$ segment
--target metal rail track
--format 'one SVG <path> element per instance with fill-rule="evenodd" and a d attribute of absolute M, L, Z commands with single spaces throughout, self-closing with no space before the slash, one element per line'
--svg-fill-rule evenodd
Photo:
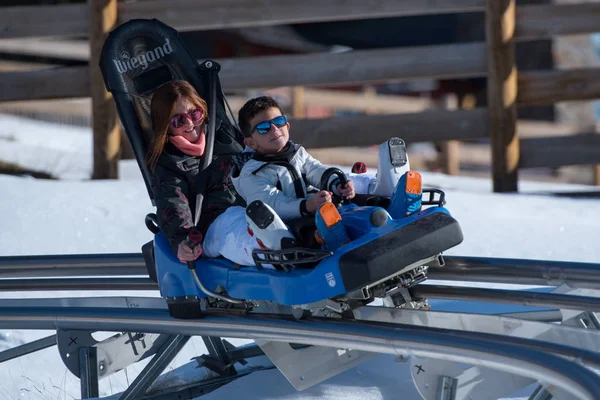
<path fill-rule="evenodd" d="M 158 284 L 146 277 L 85 277 L 83 278 L 34 278 L 0 279 L 0 291 L 60 291 L 77 290 L 81 291 L 92 290 L 158 290 Z"/>
<path fill-rule="evenodd" d="M 596 374 L 578 363 L 555 355 L 577 350 L 567 347 L 530 340 L 513 338 L 509 344 L 503 336 L 472 332 L 468 334 L 459 331 L 403 325 L 354 321 L 292 320 L 259 316 L 210 316 L 200 320 L 174 320 L 164 309 L 132 308 L 76 307 L 72 306 L 62 307 L 51 306 L 43 307 L 21 306 L 13 299 L 12 306 L 4 307 L 0 320 L 0 329 L 73 329 L 167 333 L 194 336 L 198 335 L 246 338 L 353 349 L 379 353 L 440 359 L 487 367 L 531 378 L 547 384 L 551 383 L 579 399 L 600 399 L 600 382 Z M 598 358 L 597 354 L 587 356 Z"/>
<path fill-rule="evenodd" d="M 429 279 L 456 281 L 469 281 L 548 286 L 558 286 L 565 283 L 574 288 L 600 289 L 600 264 L 519 259 L 474 257 L 444 256 L 445 266 L 441 268 L 429 268 Z M 18 256 L 0 257 L 0 279 L 9 278 L 33 278 L 81 277 L 92 276 L 100 277 L 129 276 L 147 276 L 147 271 L 141 253 L 123 253 L 119 254 Z"/>
<path fill-rule="evenodd" d="M 419 297 L 468 301 L 491 302 L 524 306 L 579 310 L 593 312 L 600 312 L 600 298 L 595 297 L 564 294 L 546 293 L 518 290 L 489 289 L 465 287 L 433 285 L 418 285 L 412 289 L 412 294 Z M 104 278 L 88 277 L 82 278 L 0 279 L 0 291 L 66 291 L 73 290 L 84 291 L 88 290 L 121 291 L 127 291 L 158 290 L 158 285 L 148 278 L 136 277 L 124 277 Z"/>
<path fill-rule="evenodd" d="M 429 279 L 456 281 L 473 281 L 482 282 L 548 286 L 558 286 L 565 284 L 573 288 L 600 289 L 600 264 L 596 263 L 566 262 L 559 261 L 479 257 L 445 256 L 446 265 L 442 268 L 429 268 Z"/>
<path fill-rule="evenodd" d="M 411 311 L 373 307 L 360 308 L 356 321 L 309 320 L 293 321 L 256 314 L 245 316 L 210 316 L 199 321 L 174 320 L 169 316 L 162 299 L 148 299 L 132 305 L 130 297 L 121 304 L 100 308 L 94 299 L 73 303 L 63 300 L 45 299 L 42 307 L 35 299 L 0 300 L 0 329 L 62 329 L 132 331 L 169 334 L 238 337 L 323 346 L 344 347 L 359 350 L 459 362 L 533 378 L 544 384 L 552 384 L 578 398 L 600 398 L 600 382 L 595 374 L 583 366 L 600 369 L 600 355 L 594 351 L 600 333 L 588 331 L 569 331 L 570 327 L 560 326 L 536 340 L 502 328 L 512 323 L 510 318 L 470 314 L 426 312 L 422 315 L 410 315 Z M 157 284 L 150 280 L 141 254 L 93 254 L 87 255 L 30 256 L 0 257 L 0 291 L 103 290 L 157 290 Z M 429 278 L 450 281 L 469 281 L 548 286 L 567 284 L 573 288 L 600 289 L 600 264 L 475 257 L 445 257 L 446 265 L 442 268 L 429 268 Z M 414 296 L 471 301 L 484 301 L 594 312 L 600 310 L 600 298 L 564 294 L 432 285 L 420 285 L 412 289 Z M 545 327 L 530 325 L 531 331 L 541 332 Z M 456 322 L 448 323 L 449 317 L 456 317 Z M 477 324 L 485 329 L 472 329 Z"/>
<path fill-rule="evenodd" d="M 548 325 L 541 322 L 525 321 L 500 315 L 486 315 L 450 312 L 443 312 L 366 306 L 355 309 L 355 321 L 373 324 L 402 327 L 423 327 L 455 334 L 459 331 L 463 338 L 472 337 L 476 339 L 482 334 L 499 335 L 508 343 L 520 344 L 522 340 L 529 340 L 528 332 L 537 332 L 545 337 L 543 341 L 528 341 L 528 346 L 537 350 L 549 352 L 576 360 L 596 369 L 600 369 L 600 354 L 594 352 L 600 337 L 600 331 L 580 329 L 563 325 L 553 326 L 552 333 L 548 332 Z M 138 310 L 164 313 L 168 310 L 165 303 L 161 298 L 143 297 L 92 297 L 83 298 L 7 299 L 0 300 L 0 308 L 5 312 L 16 310 L 39 310 L 40 313 L 71 308 L 93 312 L 100 310 Z M 289 315 L 256 313 L 250 313 L 248 318 L 265 318 L 289 320 L 297 320 Z M 337 318 L 319 318 L 307 319 L 313 321 L 329 321 L 340 322 Z M 197 319 L 201 325 L 205 319 Z M 452 317 L 456 321 L 449 321 Z"/>
<path fill-rule="evenodd" d="M 466 301 L 496 302 L 494 303 L 510 304 L 535 307 L 543 307 L 578 310 L 594 312 L 600 312 L 600 298 L 596 297 L 528 291 L 520 290 L 491 289 L 481 288 L 433 285 L 427 284 L 425 285 L 420 285 L 412 289 L 413 294 L 419 297 Z"/>
<path fill-rule="evenodd" d="M 0 278 L 45 278 L 73 276 L 138 276 L 142 275 L 147 276 L 147 272 L 142 253 L 115 253 L 113 254 L 60 255 L 14 256 L 0 257 Z"/>
<path fill-rule="evenodd" d="M 147 277 L 147 272 L 141 254 L 112 254 L 0 257 L 0 291 L 106 290 L 158 290 L 157 284 Z M 500 283 L 543 285 L 558 285 L 566 283 L 573 288 L 600 288 L 600 264 L 493 258 L 467 257 L 445 257 L 446 265 L 442 268 L 429 268 L 429 278 L 451 281 L 472 281 Z M 420 285 L 412 289 L 414 294 L 421 297 L 470 301 L 493 302 L 508 304 L 578 310 L 594 312 L 600 311 L 600 299 L 594 297 L 510 290 L 431 285 Z"/>

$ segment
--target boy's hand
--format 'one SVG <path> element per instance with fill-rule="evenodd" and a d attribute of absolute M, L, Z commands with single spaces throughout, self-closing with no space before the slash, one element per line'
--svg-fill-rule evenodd
<path fill-rule="evenodd" d="M 346 183 L 345 187 L 342 187 L 341 183 L 337 185 L 337 189 L 341 196 L 345 198 L 351 199 L 355 197 L 355 191 L 353 186 L 353 182 L 350 180 Z"/>
<path fill-rule="evenodd" d="M 331 193 L 322 189 L 320 192 L 316 193 L 307 199 L 306 204 L 306 210 L 310 213 L 314 213 L 320 205 L 326 202 L 331 202 Z"/>

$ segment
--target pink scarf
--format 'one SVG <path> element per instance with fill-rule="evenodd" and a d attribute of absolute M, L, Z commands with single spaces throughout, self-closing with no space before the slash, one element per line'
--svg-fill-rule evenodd
<path fill-rule="evenodd" d="M 199 157 L 203 155 L 205 150 L 205 138 L 204 129 L 201 130 L 200 136 L 196 142 L 191 142 L 182 136 L 179 135 L 175 136 L 169 135 L 168 140 L 180 150 L 186 154 L 192 156 L 197 156 Z"/>

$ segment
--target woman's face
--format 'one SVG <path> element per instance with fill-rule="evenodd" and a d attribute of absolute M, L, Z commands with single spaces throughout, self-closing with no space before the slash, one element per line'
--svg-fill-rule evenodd
<path fill-rule="evenodd" d="M 169 123 L 169 133 L 174 136 L 182 136 L 192 143 L 196 142 L 204 135 L 204 125 L 205 117 L 203 114 L 200 120 L 198 120 L 199 113 L 195 110 L 201 109 L 194 104 L 189 98 L 180 98 L 175 104 L 174 110 Z"/>

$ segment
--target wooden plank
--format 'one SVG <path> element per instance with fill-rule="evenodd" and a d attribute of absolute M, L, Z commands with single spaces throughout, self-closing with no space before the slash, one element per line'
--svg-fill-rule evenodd
<path fill-rule="evenodd" d="M 373 113 L 380 114 L 390 114 L 416 112 L 423 111 L 432 107 L 433 103 L 430 98 L 426 98 L 414 96 L 406 96 L 383 94 L 379 94 L 371 99 L 363 93 L 349 91 L 306 88 L 304 92 L 305 102 L 311 105 L 322 106 L 345 110 L 358 111 L 365 111 L 368 107 Z"/>
<path fill-rule="evenodd" d="M 0 102 L 10 101 L 33 100 L 87 97 L 89 96 L 89 85 L 88 66 L 82 67 L 66 67 L 29 71 L 24 71 L 6 72 L 0 73 Z"/>
<path fill-rule="evenodd" d="M 576 69 L 543 71 L 527 72 L 520 72 L 518 78 L 519 92 L 517 98 L 518 105 L 550 105 L 558 102 L 576 100 L 590 100 L 600 98 L 600 68 L 578 68 Z"/>
<path fill-rule="evenodd" d="M 492 152 L 492 176 L 494 192 L 513 192 L 518 190 L 519 144 L 516 127 L 516 120 L 517 76 L 514 34 L 516 0 L 489 0 L 486 15 L 486 34 L 488 45 L 488 85 L 487 96 L 488 100 L 489 122 Z"/>
<path fill-rule="evenodd" d="M 353 51 L 333 54 L 329 53 L 258 57 L 217 60 L 221 65 L 220 78 L 225 90 L 236 90 L 258 88 L 268 88 L 284 86 L 313 86 L 324 85 L 331 86 L 355 83 L 382 82 L 393 80 L 402 80 L 454 78 L 462 78 L 486 75 L 485 45 L 481 43 L 470 43 L 437 46 Z"/>
<path fill-rule="evenodd" d="M 0 8 L 0 38 L 44 37 L 53 36 L 80 36 L 87 35 L 88 31 L 88 15 L 87 4 L 69 4 L 67 5 L 43 5 L 27 6 L 5 7 Z"/>
<path fill-rule="evenodd" d="M 547 121 L 530 120 L 524 119 L 519 119 L 517 125 L 518 134 L 520 138 L 549 137 L 556 137 L 580 134 L 581 128 L 575 125 L 558 123 Z"/>
<path fill-rule="evenodd" d="M 89 98 L 82 98 L 80 99 L 67 99 L 57 101 L 53 99 L 49 100 L 34 100 L 11 102 L 6 102 L 0 103 L 0 112 L 15 113 L 23 113 L 25 114 L 38 112 L 42 114 L 52 114 L 69 116 L 84 119 L 91 117 L 91 103 Z"/>
<path fill-rule="evenodd" d="M 347 90 L 304 88 L 304 103 L 313 106 L 327 107 L 339 110 L 343 110 L 363 112 L 367 109 L 371 109 L 374 114 L 390 114 L 415 113 L 432 108 L 432 99 L 423 97 L 379 94 L 372 100 L 367 101 L 368 97 L 364 93 Z M 247 101 L 248 97 L 244 95 L 235 95 L 231 94 L 227 96 L 227 100 L 231 107 L 235 112 Z"/>
<path fill-rule="evenodd" d="M 294 141 L 303 145 L 308 148 L 320 148 L 354 146 L 367 146 L 379 144 L 393 136 L 401 137 L 408 143 L 436 141 L 444 141 L 452 139 L 467 140 L 488 138 L 488 114 L 485 108 L 480 109 L 451 111 L 445 110 L 433 110 L 420 113 L 370 116 L 349 116 L 318 119 L 303 119 L 291 120 L 291 134 Z"/>
<path fill-rule="evenodd" d="M 600 68 L 580 68 L 569 70 L 535 71 L 520 72 L 518 78 L 519 93 L 516 100 L 519 105 L 547 105 L 562 101 L 600 99 Z M 4 72 L 0 73 L 0 101 L 15 101 L 54 98 L 50 95 L 55 93 L 57 98 L 80 97 L 89 97 L 89 79 L 83 79 L 82 67 L 70 67 L 68 68 L 42 69 L 39 76 L 34 71 Z M 305 101 L 310 104 L 323 105 L 352 110 L 364 110 L 367 106 L 380 113 L 415 112 L 432 106 L 428 100 L 396 96 L 378 95 L 373 103 L 366 105 L 364 95 L 353 93 L 347 93 L 306 88 Z M 225 88 L 230 89 L 242 86 L 253 86 L 251 80 L 256 79 L 256 86 L 286 86 L 305 79 L 293 76 L 288 77 L 293 81 L 288 83 L 283 80 L 268 84 L 269 76 L 279 76 L 286 71 L 285 56 L 276 56 L 276 62 L 270 70 L 250 70 L 250 64 L 255 64 L 252 58 L 222 61 L 232 68 L 221 72 L 221 79 Z M 246 69 L 245 81 L 240 82 L 236 76 Z M 352 77 L 338 77 L 337 85 Z M 313 55 L 302 56 L 308 64 Z M 394 72 L 390 71 L 389 75 L 394 76 Z"/>
<path fill-rule="evenodd" d="M 92 100 L 93 159 L 92 179 L 115 179 L 119 178 L 118 169 L 118 162 L 120 158 L 121 146 L 120 148 L 121 136 L 120 125 L 112 95 L 106 90 L 102 74 L 99 65 L 99 61 L 103 45 L 108 35 L 117 25 L 117 0 L 89 0 L 89 16 L 90 20 L 89 29 L 90 46 L 89 89 Z"/>
<path fill-rule="evenodd" d="M 309 22 L 333 21 L 460 12 L 482 11 L 485 7 L 485 0 L 431 0 L 426 2 L 421 0 L 387 1 L 367 0 L 326 1 L 316 0 L 293 1 L 267 0 L 259 2 L 252 0 L 205 0 L 201 5 L 195 0 L 149 0 L 151 1 L 119 3 L 119 24 L 134 18 L 156 18 L 181 31 L 223 29 Z M 0 38 L 42 37 L 55 36 L 87 36 L 89 19 L 86 4 L 60 4 L 10 7 L 0 7 Z M 518 7 L 515 37 L 520 40 L 527 40 L 551 37 L 555 35 L 600 32 L 600 4 L 594 3 L 585 4 L 531 5 Z"/>
<path fill-rule="evenodd" d="M 578 34 L 582 34 L 600 32 L 600 3 L 584 3 L 582 4 L 537 5 L 519 6 L 516 11 L 516 22 L 515 37 L 520 40 L 528 40 L 548 38 L 559 35 Z"/>
<path fill-rule="evenodd" d="M 40 40 L 40 38 L 21 38 L 19 39 L 4 39 L 0 40 L 0 52 L 13 54 L 33 56 L 40 56 L 80 61 L 85 61 L 89 60 L 89 45 L 87 41 L 83 40 L 70 40 L 53 38 L 49 39 L 47 38 Z"/>
<path fill-rule="evenodd" d="M 474 11 L 484 11 L 485 0 L 414 0 L 392 1 L 370 0 L 301 0 L 204 0 L 200 2 L 196 0 L 149 0 L 141 2 L 119 3 L 119 21 L 123 22 L 136 18 L 156 18 L 180 31 L 198 30 L 225 29 L 314 22 L 364 19 Z"/>
<path fill-rule="evenodd" d="M 571 165 L 591 165 L 600 163 L 600 134 L 594 133 L 584 133 L 579 135 L 570 136 L 543 138 L 529 138 L 521 140 L 521 154 L 519 168 L 532 168 L 547 167 L 552 168 Z"/>
<path fill-rule="evenodd" d="M 390 80 L 407 80 L 427 78 L 442 78 L 480 76 L 486 75 L 485 45 L 481 43 L 435 46 L 400 49 L 368 50 L 336 54 L 315 54 L 276 56 L 217 60 L 221 65 L 220 79 L 225 90 L 239 90 L 287 86 L 325 85 L 329 86 L 368 82 L 384 82 Z M 0 73 L 0 87 L 13 88 L 0 92 L 0 101 L 39 99 L 48 98 L 42 90 L 38 90 L 27 82 L 35 74 L 26 72 Z M 82 80 L 77 72 L 69 79 L 69 68 L 61 68 L 50 74 L 54 79 L 43 82 L 45 87 L 55 87 L 57 98 L 69 97 L 62 94 L 72 92 L 78 97 L 89 96 L 88 80 Z M 47 71 L 35 79 L 38 83 L 49 75 Z M 25 91 L 19 90 L 23 86 Z"/>
<path fill-rule="evenodd" d="M 89 98 L 82 98 L 78 99 L 64 99 L 58 100 L 54 99 L 42 100 L 34 100 L 14 102 L 4 102 L 0 103 L 0 113 L 10 114 L 27 118 L 76 126 L 91 126 L 91 103 Z"/>
<path fill-rule="evenodd" d="M 199 8 L 197 0 L 171 0 L 166 5 L 164 0 L 152 0 L 143 2 L 123 3 L 119 4 L 120 23 L 135 18 L 157 18 L 181 31 L 237 28 L 311 22 L 333 21 L 448 13 L 481 11 L 485 10 L 485 0 L 434 0 L 425 2 L 420 0 L 388 1 L 366 0 L 349 0 L 341 2 L 314 0 L 293 1 L 267 0 L 259 2 L 252 0 L 205 0 Z M 556 35 L 600 32 L 600 4 L 586 3 L 582 4 L 532 5 L 519 6 L 516 10 L 516 23 L 515 38 L 519 40 L 528 40 L 552 37 Z"/>
<path fill-rule="evenodd" d="M 6 72 L 21 71 L 26 71 L 39 70 L 57 67 L 57 65 L 53 64 L 32 64 L 27 62 L 21 61 L 14 61 L 0 60 L 0 73 Z"/>

